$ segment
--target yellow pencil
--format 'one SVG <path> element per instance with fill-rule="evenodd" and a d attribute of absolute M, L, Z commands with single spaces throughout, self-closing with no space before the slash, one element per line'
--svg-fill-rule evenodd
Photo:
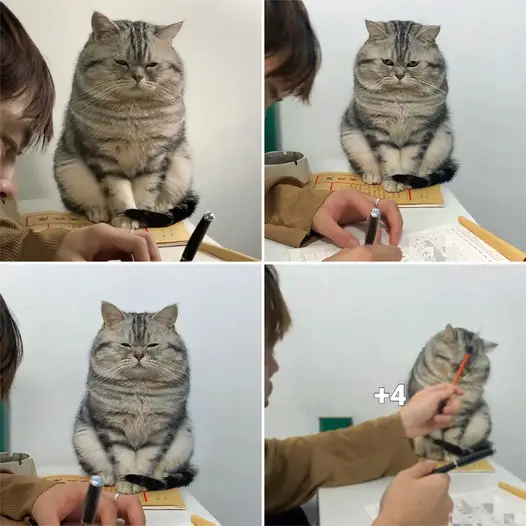
<path fill-rule="evenodd" d="M 526 500 L 526 490 L 523 490 L 516 487 L 503 482 L 499 482 L 498 487 L 522 499 Z"/>
<path fill-rule="evenodd" d="M 215 523 L 209 521 L 201 517 L 196 515 L 192 515 L 191 517 L 191 521 L 194 526 L 216 526 Z"/>

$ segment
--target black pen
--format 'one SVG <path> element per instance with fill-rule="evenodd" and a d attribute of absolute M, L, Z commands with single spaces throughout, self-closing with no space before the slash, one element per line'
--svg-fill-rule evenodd
<path fill-rule="evenodd" d="M 381 216 L 381 212 L 379 208 L 374 207 L 370 214 L 369 224 L 368 229 L 365 240 L 365 245 L 373 245 L 376 239 Z"/>
<path fill-rule="evenodd" d="M 462 457 L 461 457 L 455 461 L 437 468 L 430 474 L 438 474 L 447 473 L 455 469 L 471 464 L 495 454 L 497 450 L 492 446 L 491 446 Z"/>
<path fill-rule="evenodd" d="M 98 476 L 92 476 L 89 485 L 84 504 L 81 521 L 81 526 L 93 525 L 95 520 L 97 509 L 104 483 L 102 478 Z"/>
<path fill-rule="evenodd" d="M 199 223 L 192 234 L 184 250 L 181 258 L 181 262 L 187 262 L 192 261 L 197 253 L 200 246 L 212 221 L 215 217 L 213 213 L 207 211 L 203 216 Z"/>

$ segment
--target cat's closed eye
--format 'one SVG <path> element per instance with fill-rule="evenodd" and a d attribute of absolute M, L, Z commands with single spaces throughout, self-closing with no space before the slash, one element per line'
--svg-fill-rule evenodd
<path fill-rule="evenodd" d="M 388 66 L 394 66 L 394 62 L 392 60 L 388 59 L 382 59 L 383 64 L 387 65 Z"/>
<path fill-rule="evenodd" d="M 127 348 L 131 348 L 131 345 L 128 343 L 122 342 L 121 341 L 120 346 Z"/>
<path fill-rule="evenodd" d="M 146 346 L 149 348 L 155 348 L 159 346 L 159 344 L 157 343 L 151 343 Z"/>
<path fill-rule="evenodd" d="M 158 64 L 157 62 L 151 62 L 145 65 L 147 66 L 145 66 L 147 69 L 152 68 L 154 68 L 159 65 Z"/>
<path fill-rule="evenodd" d="M 115 63 L 118 65 L 128 67 L 128 63 L 126 61 L 122 60 L 115 60 Z"/>
<path fill-rule="evenodd" d="M 420 63 L 417 61 L 410 61 L 409 63 L 408 61 L 407 67 L 415 67 Z"/>

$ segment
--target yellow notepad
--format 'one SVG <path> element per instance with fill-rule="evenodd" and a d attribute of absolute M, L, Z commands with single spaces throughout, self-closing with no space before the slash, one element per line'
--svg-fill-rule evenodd
<path fill-rule="evenodd" d="M 179 489 L 170 489 L 161 491 L 141 492 L 139 495 L 143 508 L 149 510 L 186 510 L 186 506 Z M 66 475 L 51 475 L 43 477 L 43 479 L 65 483 L 76 482 L 85 482 L 89 481 L 89 477 L 84 476 Z M 112 486 L 110 487 L 104 487 L 104 491 L 115 493 L 117 492 L 116 488 Z"/>
<path fill-rule="evenodd" d="M 360 176 L 351 173 L 341 172 L 322 172 L 311 176 L 309 184 L 313 189 L 328 190 L 332 190 L 352 188 L 381 199 L 389 199 L 394 201 L 401 207 L 440 207 L 444 206 L 444 199 L 439 185 L 427 188 L 419 189 L 412 189 L 396 193 L 386 192 L 381 185 L 371 185 L 365 184 Z"/>
<path fill-rule="evenodd" d="M 93 225 L 85 217 L 67 212 L 48 211 L 44 212 L 32 213 L 20 216 L 18 221 L 20 225 L 31 229 L 36 232 L 40 232 L 49 229 L 57 228 L 66 229 L 73 229 Z M 138 230 L 151 233 L 155 239 L 159 247 L 170 247 L 185 246 L 190 238 L 190 234 L 183 221 L 167 227 L 161 228 L 143 228 Z M 207 259 L 212 259 L 224 261 L 257 261 L 256 259 L 241 253 L 219 246 L 203 242 L 200 247 L 199 251 L 209 256 Z"/>

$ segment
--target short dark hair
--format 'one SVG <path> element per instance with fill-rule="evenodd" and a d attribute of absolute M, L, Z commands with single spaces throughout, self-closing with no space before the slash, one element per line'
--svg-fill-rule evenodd
<path fill-rule="evenodd" d="M 0 399 L 3 399 L 10 391 L 16 371 L 19 365 L 23 355 L 23 347 L 20 332 L 12 314 L 0 293 Z"/>
<path fill-rule="evenodd" d="M 302 0 L 265 0 L 265 58 L 276 56 L 282 57 L 282 63 L 267 76 L 280 78 L 290 90 L 289 94 L 299 97 L 303 102 L 308 102 L 311 93 L 315 78 L 321 63 L 321 52 L 320 45 L 309 19 L 308 12 Z"/>
<path fill-rule="evenodd" d="M 23 117 L 29 120 L 29 133 L 26 146 L 39 144 L 43 147 L 49 143 L 53 135 L 53 122 L 52 113 L 55 100 L 55 87 L 50 71 L 44 58 L 18 19 L 4 3 L 0 1 L 0 98 L 2 102 L 16 100 L 22 97 L 27 98 L 28 104 L 24 111 Z"/>
<path fill-rule="evenodd" d="M 273 349 L 277 342 L 281 340 L 289 329 L 292 323 L 291 317 L 279 286 L 279 276 L 274 266 L 265 264 L 265 349 Z"/>

